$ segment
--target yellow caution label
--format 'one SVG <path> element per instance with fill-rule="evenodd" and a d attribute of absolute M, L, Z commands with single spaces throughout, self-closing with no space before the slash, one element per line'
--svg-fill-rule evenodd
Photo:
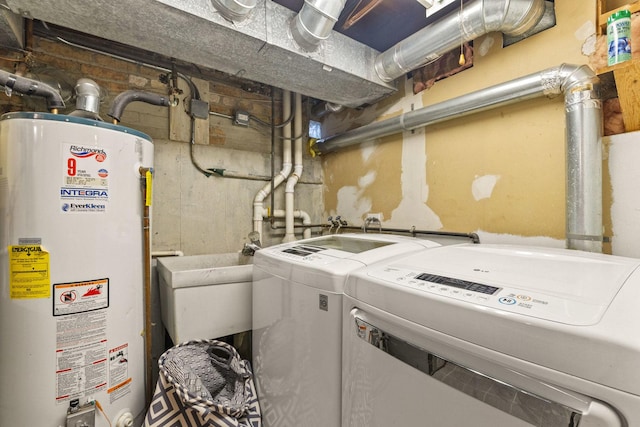
<path fill-rule="evenodd" d="M 50 276 L 50 266 L 49 253 L 45 251 L 41 245 L 17 245 L 8 247 L 9 261 L 10 298 L 16 299 L 49 298 L 51 295 Z"/>

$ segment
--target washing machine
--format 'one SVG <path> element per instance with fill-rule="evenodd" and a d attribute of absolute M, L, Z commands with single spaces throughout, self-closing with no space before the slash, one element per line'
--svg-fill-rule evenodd
<path fill-rule="evenodd" d="M 460 245 L 443 247 L 368 266 L 351 274 L 345 285 L 343 304 L 343 427 L 417 426 L 456 427 L 464 426 L 485 427 L 611 427 L 640 425 L 640 260 L 577 251 L 494 245 Z"/>
<path fill-rule="evenodd" d="M 265 427 L 339 427 L 341 422 L 341 362 L 342 296 L 345 279 L 348 273 L 378 261 L 440 246 L 436 241 L 381 234 L 339 234 L 308 239 L 261 249 L 255 253 L 253 268 L 253 311 L 252 354 L 255 379 Z"/>

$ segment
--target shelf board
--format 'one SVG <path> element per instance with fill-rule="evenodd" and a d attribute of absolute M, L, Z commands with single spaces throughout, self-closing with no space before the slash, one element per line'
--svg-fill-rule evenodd
<path fill-rule="evenodd" d="M 640 130 L 640 59 L 632 59 L 632 60 L 601 69 L 597 72 L 600 75 L 608 73 L 613 73 L 613 77 L 615 82 L 622 112 L 626 132 Z"/>
<path fill-rule="evenodd" d="M 637 1 L 618 8 L 614 9 L 604 12 L 603 9 L 602 3 L 598 3 L 598 26 L 601 34 L 606 34 L 607 20 L 612 14 L 621 10 L 628 9 L 632 14 L 640 11 L 640 1 Z M 605 1 L 601 0 L 599 1 Z"/>

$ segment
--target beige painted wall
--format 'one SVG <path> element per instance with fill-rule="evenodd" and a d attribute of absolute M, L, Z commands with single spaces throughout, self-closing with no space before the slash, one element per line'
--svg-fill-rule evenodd
<path fill-rule="evenodd" d="M 479 232 L 484 242 L 532 238 L 542 244 L 560 246 L 564 245 L 565 215 L 565 139 L 563 98 L 529 101 L 410 132 L 394 135 L 326 156 L 323 163 L 325 174 L 325 206 L 328 215 L 343 215 L 351 224 L 361 225 L 366 212 L 382 213 L 385 226 Z M 555 2 L 557 26 L 503 49 L 501 33 L 492 33 L 475 41 L 474 67 L 437 83 L 430 90 L 412 96 L 409 81 L 394 99 L 394 103 L 372 109 L 380 119 L 449 99 L 564 63 L 587 64 L 591 37 L 595 31 L 595 0 L 566 0 Z M 337 129 L 344 125 L 334 118 L 324 126 Z"/>

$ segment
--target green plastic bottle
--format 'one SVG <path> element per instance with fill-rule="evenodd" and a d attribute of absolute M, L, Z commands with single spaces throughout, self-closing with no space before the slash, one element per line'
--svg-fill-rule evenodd
<path fill-rule="evenodd" d="M 621 10 L 612 14 L 607 20 L 608 64 L 609 66 L 623 62 L 631 59 L 631 14 L 629 10 Z"/>

